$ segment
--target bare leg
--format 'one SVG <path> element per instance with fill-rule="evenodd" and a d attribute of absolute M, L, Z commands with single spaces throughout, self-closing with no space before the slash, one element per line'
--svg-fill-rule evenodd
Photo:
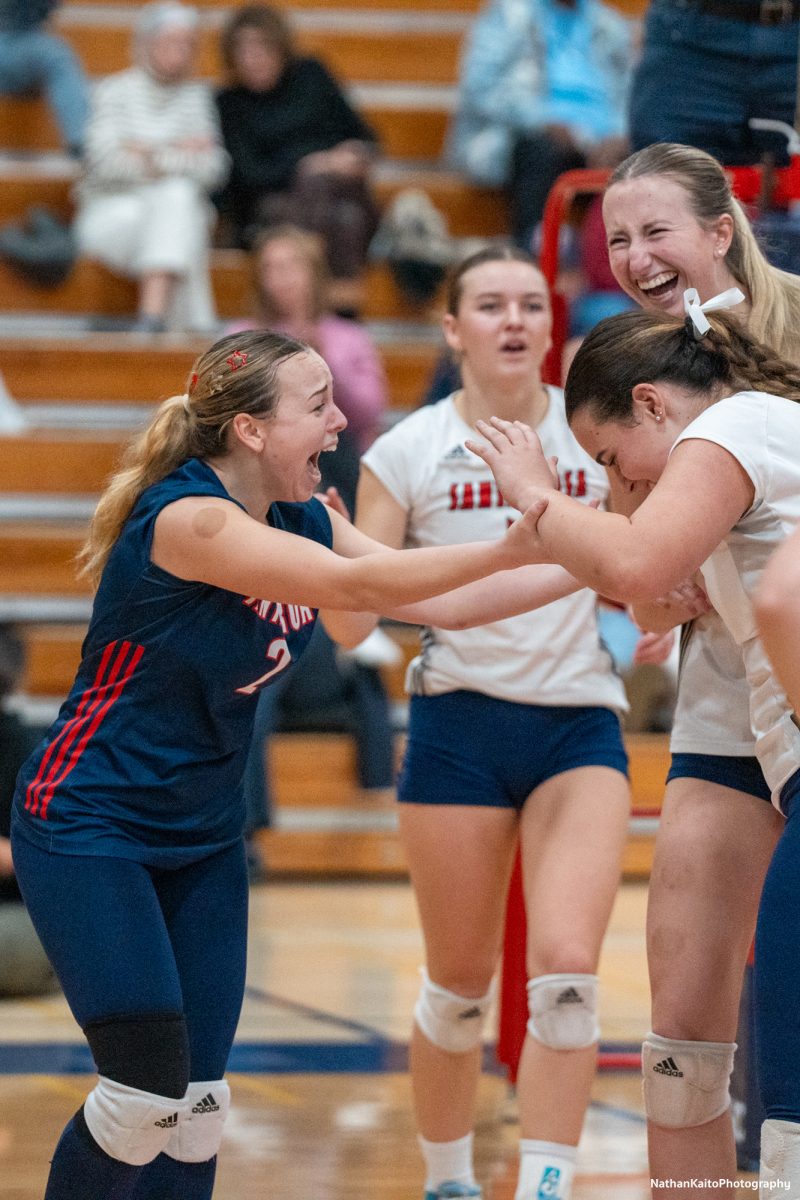
<path fill-rule="evenodd" d="M 743 973 L 753 934 L 764 877 L 783 823 L 779 814 L 764 800 L 715 784 L 687 778 L 668 783 L 657 840 L 649 893 L 647 935 L 654 1033 L 674 1039 L 725 1042 L 735 1041 Z M 683 1130 L 648 1124 L 650 1171 L 653 1179 L 735 1179 L 736 1165 L 731 1116 L 729 1111 L 710 1123 Z M 688 1187 L 669 1191 L 677 1198 L 708 1194 Z M 714 1195 L 734 1197 L 734 1189 L 716 1189 Z"/>
<path fill-rule="evenodd" d="M 517 817 L 513 810 L 488 807 L 414 804 L 400 804 L 400 826 L 425 937 L 427 969 L 433 982 L 463 997 L 479 997 L 486 994 L 500 955 L 507 887 L 516 843 Z M 459 1054 L 447 1052 L 433 1045 L 415 1024 L 411 1044 L 411 1071 L 418 1130 L 430 1142 L 448 1142 L 464 1137 L 474 1128 L 477 1085 L 481 1062 L 481 1048 Z"/>
<path fill-rule="evenodd" d="M 554 973 L 596 973 L 601 945 L 619 882 L 630 804 L 628 784 L 622 773 L 605 767 L 587 767 L 569 771 L 548 781 L 531 796 L 524 807 L 521 830 L 523 875 L 528 920 L 527 977 Z M 582 1050 L 553 1051 L 527 1033 L 523 1048 L 518 1077 L 521 1137 L 573 1146 L 578 1143 L 595 1071 L 596 1045 Z"/>
<path fill-rule="evenodd" d="M 139 298 L 139 317 L 160 321 L 164 321 L 169 307 L 177 280 L 174 274 L 163 271 L 152 271 L 144 274 L 140 277 Z"/>

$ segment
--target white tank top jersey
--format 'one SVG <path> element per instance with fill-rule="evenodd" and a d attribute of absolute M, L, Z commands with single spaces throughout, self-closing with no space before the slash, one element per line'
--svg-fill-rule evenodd
<path fill-rule="evenodd" d="M 678 694 L 669 747 L 673 753 L 705 754 L 727 756 L 751 756 L 755 754 L 755 739 L 752 731 L 749 708 L 750 692 L 740 651 L 722 619 L 716 612 L 711 612 L 684 627 L 681 645 Z"/>
<path fill-rule="evenodd" d="M 754 485 L 754 503 L 701 568 L 707 593 L 740 649 L 750 692 L 750 716 L 756 742 L 756 751 L 776 805 L 781 787 L 800 766 L 800 730 L 787 700 L 772 672 L 756 629 L 751 600 L 770 555 L 793 529 L 800 518 L 800 466 L 795 449 L 800 441 L 800 404 L 762 392 L 741 392 L 713 404 L 686 428 L 675 443 L 698 438 L 722 445 L 740 464 Z"/>
<path fill-rule="evenodd" d="M 422 653 L 410 663 L 405 685 L 410 693 L 432 695 L 460 689 L 478 691 L 498 699 L 538 705 L 601 706 L 623 713 L 627 707 L 624 690 L 597 630 L 595 593 L 585 589 L 540 609 L 471 629 L 455 631 L 425 628 L 422 637 Z M 458 414 L 452 396 L 414 412 L 376 440 L 361 459 L 407 514 L 407 546 L 426 547 L 500 538 L 518 513 L 505 503 L 487 466 L 464 447 L 464 439 L 477 436 Z M 566 423 L 562 391 L 549 386 L 549 408 L 537 429 L 547 456 L 557 455 L 561 490 L 584 500 L 605 500 L 609 489 L 605 471 L 581 449 Z"/>

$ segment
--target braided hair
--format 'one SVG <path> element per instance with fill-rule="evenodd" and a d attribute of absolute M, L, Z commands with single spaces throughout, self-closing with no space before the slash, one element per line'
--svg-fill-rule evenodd
<path fill-rule="evenodd" d="M 748 335 L 738 318 L 726 312 L 706 313 L 711 329 L 700 338 L 691 319 L 639 310 L 623 313 L 600 322 L 582 343 L 570 368 L 565 387 L 566 416 L 570 422 L 578 410 L 589 408 L 594 421 L 635 424 L 632 391 L 637 384 L 645 382 L 671 382 L 701 396 L 706 393 L 712 403 L 722 389 L 727 395 L 744 390 L 762 391 L 800 402 L 800 368 L 793 366 L 768 346 Z"/>

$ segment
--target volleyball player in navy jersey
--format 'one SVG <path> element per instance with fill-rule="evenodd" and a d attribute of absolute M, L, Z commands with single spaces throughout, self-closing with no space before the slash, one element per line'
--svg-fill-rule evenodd
<path fill-rule="evenodd" d="M 241 782 L 257 696 L 303 652 L 320 607 L 334 610 L 336 637 L 359 641 L 362 621 L 348 614 L 414 602 L 527 561 L 534 514 L 513 525 L 503 540 L 446 548 L 392 551 L 372 541 L 314 498 L 320 452 L 333 449 L 346 422 L 333 400 L 329 370 L 319 356 L 302 343 L 263 330 L 224 338 L 198 359 L 187 395 L 166 399 L 100 500 L 82 557 L 85 568 L 100 583 L 76 681 L 49 733 L 21 770 L 15 798 L 12 838 L 17 875 L 27 906 L 98 1066 L 99 1081 L 63 1132 L 52 1161 L 45 1200 L 207 1200 L 230 1095 L 223 1075 L 240 1010 L 245 976 L 247 891 Z"/>

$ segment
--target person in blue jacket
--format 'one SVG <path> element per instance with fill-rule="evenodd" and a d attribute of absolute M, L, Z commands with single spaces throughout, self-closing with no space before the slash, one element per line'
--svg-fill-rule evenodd
<path fill-rule="evenodd" d="M 165 399 L 101 497 L 82 556 L 84 570 L 100 581 L 75 683 L 52 726 L 19 773 L 11 823 L 16 875 L 29 912 L 95 1060 L 100 1079 L 65 1128 L 52 1159 L 45 1200 L 207 1200 L 230 1096 L 224 1073 L 242 1002 L 245 975 L 247 900 L 242 780 L 258 693 L 288 670 L 306 646 L 321 607 L 333 637 L 355 644 L 362 637 L 356 613 L 405 605 L 526 561 L 533 521 L 524 517 L 500 541 L 397 552 L 373 542 L 316 498 L 320 453 L 333 450 L 346 423 L 332 396 L 330 371 L 307 345 L 272 332 L 256 331 L 224 337 L 198 359 L 186 394 Z"/>

